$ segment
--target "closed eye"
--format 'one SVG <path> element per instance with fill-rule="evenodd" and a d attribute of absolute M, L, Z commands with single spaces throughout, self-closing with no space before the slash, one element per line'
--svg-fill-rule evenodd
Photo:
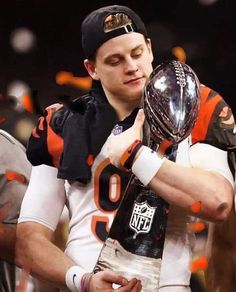
<path fill-rule="evenodd" d="M 143 49 L 142 48 L 138 48 L 136 49 L 132 52 L 132 56 L 133 58 L 137 58 L 141 57 L 143 53 Z"/>

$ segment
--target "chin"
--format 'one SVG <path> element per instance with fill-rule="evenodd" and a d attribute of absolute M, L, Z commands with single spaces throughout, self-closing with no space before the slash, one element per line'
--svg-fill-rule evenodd
<path fill-rule="evenodd" d="M 138 106 L 140 104 L 142 96 L 142 93 L 141 95 L 140 93 L 135 95 L 129 96 L 129 101 L 131 102 L 136 106 Z"/>

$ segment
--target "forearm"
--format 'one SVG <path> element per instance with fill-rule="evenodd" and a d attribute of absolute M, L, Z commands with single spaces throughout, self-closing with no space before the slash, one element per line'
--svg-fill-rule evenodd
<path fill-rule="evenodd" d="M 194 167 L 188 167 L 177 164 L 168 160 L 165 160 L 160 168 L 149 184 L 150 189 L 151 188 L 163 198 L 171 204 L 177 205 L 191 213 L 191 206 L 196 202 L 201 202 L 201 211 L 195 215 L 204 219 L 212 221 L 221 220 L 225 218 L 231 209 L 233 196 L 233 189 L 229 182 L 221 175 L 198 168 Z"/>
<path fill-rule="evenodd" d="M 15 225 L 8 225 L 0 223 L 0 258 L 8 262 L 13 263 L 14 263 L 15 253 L 15 243 L 16 233 L 16 229 Z"/>
<path fill-rule="evenodd" d="M 17 232 L 16 257 L 16 261 L 17 265 L 29 271 L 33 275 L 37 278 L 48 282 L 57 287 L 65 288 L 65 275 L 67 270 L 75 263 L 69 258 L 56 246 L 49 240 L 50 238 L 36 232 L 34 233 L 29 230 L 28 234 L 24 229 L 24 223 L 18 225 Z"/>

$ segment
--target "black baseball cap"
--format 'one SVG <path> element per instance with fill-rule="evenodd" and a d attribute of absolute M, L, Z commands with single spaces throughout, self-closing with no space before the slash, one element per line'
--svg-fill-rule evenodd
<path fill-rule="evenodd" d="M 146 37 L 148 37 L 145 25 L 139 16 L 131 9 L 125 6 L 119 5 L 109 5 L 111 6 L 106 6 L 93 11 L 86 17 L 82 23 L 81 29 L 82 35 L 82 46 L 84 53 L 87 58 L 94 56 L 97 49 L 104 43 L 110 39 L 118 36 L 124 34 L 128 33 L 137 32 L 142 34 Z M 122 13 L 126 15 L 130 18 L 132 23 L 118 28 L 114 30 L 108 32 L 104 32 L 104 21 L 109 15 L 113 15 L 118 13 Z"/>

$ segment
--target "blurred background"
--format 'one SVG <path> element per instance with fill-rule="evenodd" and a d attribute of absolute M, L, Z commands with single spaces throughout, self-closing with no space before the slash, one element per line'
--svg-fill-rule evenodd
<path fill-rule="evenodd" d="M 148 32 L 152 40 L 155 57 L 155 65 L 166 59 L 176 58 L 188 64 L 194 69 L 202 83 L 208 85 L 221 94 L 236 113 L 236 105 L 234 101 L 236 56 L 236 21 L 234 0 L 165 0 L 145 1 L 141 0 L 119 1 L 79 1 L 69 0 L 65 1 L 33 0 L 0 0 L 0 127 L 9 131 L 23 143 L 26 143 L 30 132 L 42 108 L 56 101 L 64 96 L 75 98 L 90 88 L 91 83 L 83 66 L 83 56 L 80 39 L 80 25 L 82 20 L 90 11 L 103 5 L 118 4 L 128 5 L 139 14 L 147 25 Z"/>
<path fill-rule="evenodd" d="M 81 45 L 80 25 L 85 16 L 91 11 L 104 5 L 119 4 L 128 6 L 134 10 L 143 18 L 152 41 L 155 58 L 154 66 L 167 59 L 177 59 L 188 64 L 194 69 L 202 83 L 212 88 L 221 94 L 236 115 L 235 91 L 236 45 L 236 31 L 235 0 L 154 0 L 104 1 L 92 0 L 88 1 L 70 0 L 65 1 L 43 0 L 0 0 L 0 128 L 8 131 L 25 145 L 34 126 L 43 108 L 63 98 L 75 98 L 90 89 L 91 81 L 86 72 L 83 65 L 83 56 Z M 203 274 L 194 274 L 198 276 L 192 278 L 192 286 L 193 292 L 203 292 Z M 206 234 L 206 229 L 199 234 L 195 252 L 196 256 L 201 254 L 204 249 Z"/>

